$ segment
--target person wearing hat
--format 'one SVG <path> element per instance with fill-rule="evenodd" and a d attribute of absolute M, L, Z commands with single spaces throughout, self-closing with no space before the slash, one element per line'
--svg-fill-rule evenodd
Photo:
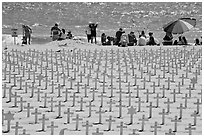
<path fill-rule="evenodd" d="M 131 31 L 129 35 L 128 33 L 128 44 L 126 45 L 130 46 L 133 46 L 137 44 L 137 40 L 135 35 L 133 31 Z"/>
<path fill-rule="evenodd" d="M 157 45 L 157 44 L 154 39 L 153 34 L 152 32 L 149 32 L 149 40 L 146 45 Z"/>
<path fill-rule="evenodd" d="M 124 29 L 120 28 L 116 33 L 116 40 L 114 44 L 115 45 L 119 45 L 119 43 L 121 39 L 122 34 L 126 32 L 122 30 Z"/>
<path fill-rule="evenodd" d="M 56 23 L 51 29 L 51 36 L 53 41 L 58 40 L 60 37 L 61 30 L 58 28 L 58 24 Z"/>

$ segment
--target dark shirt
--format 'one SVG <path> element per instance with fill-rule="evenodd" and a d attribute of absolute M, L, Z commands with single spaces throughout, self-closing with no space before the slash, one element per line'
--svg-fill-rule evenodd
<path fill-rule="evenodd" d="M 136 43 L 137 42 L 136 37 L 137 36 L 128 34 L 129 42 L 130 43 Z"/>
<path fill-rule="evenodd" d="M 123 31 L 117 31 L 116 34 L 116 38 L 120 40 L 123 33 L 126 33 Z"/>
<path fill-rule="evenodd" d="M 147 45 L 156 45 L 156 43 L 153 36 L 152 35 L 149 39 L 149 43 L 148 41 Z"/>
<path fill-rule="evenodd" d="M 53 32 L 53 35 L 59 35 L 61 30 L 56 26 L 55 26 L 51 28 L 51 32 Z"/>
<path fill-rule="evenodd" d="M 96 37 L 96 29 L 98 25 L 99 24 L 94 24 L 96 25 L 92 25 L 91 28 L 91 35 L 95 37 Z"/>
<path fill-rule="evenodd" d="M 171 40 L 174 38 L 171 36 L 164 35 L 166 36 L 162 39 L 164 40 L 168 40 L 166 41 Z"/>

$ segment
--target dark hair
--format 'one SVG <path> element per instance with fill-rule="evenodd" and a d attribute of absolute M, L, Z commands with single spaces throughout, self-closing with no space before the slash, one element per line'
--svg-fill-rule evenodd
<path fill-rule="evenodd" d="M 142 35 L 146 33 L 144 32 L 143 30 L 141 33 Z"/>
<path fill-rule="evenodd" d="M 57 22 L 56 24 L 55 22 L 55 26 L 58 26 Z"/>
<path fill-rule="evenodd" d="M 66 34 L 65 33 L 65 29 L 62 29 L 62 33 Z"/>
<path fill-rule="evenodd" d="M 198 38 L 195 39 L 195 44 L 198 45 L 200 44 L 200 42 Z"/>

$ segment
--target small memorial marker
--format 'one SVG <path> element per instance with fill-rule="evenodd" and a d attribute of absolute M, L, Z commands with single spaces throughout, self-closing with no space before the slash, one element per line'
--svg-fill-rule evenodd
<path fill-rule="evenodd" d="M 20 103 L 20 110 L 17 112 L 22 112 L 23 110 L 23 103 L 26 103 L 26 101 L 23 101 L 23 97 L 20 97 L 20 101 L 17 101 L 17 103 Z"/>
<path fill-rule="evenodd" d="M 123 126 L 123 122 L 120 122 L 120 126 L 117 126 L 117 128 L 120 128 L 120 135 L 123 135 L 123 129 L 126 128 L 127 128 L 127 126 Z"/>
<path fill-rule="evenodd" d="M 119 116 L 116 118 L 121 118 L 122 116 L 122 107 L 125 107 L 125 105 L 122 105 L 122 101 L 119 101 L 119 105 L 117 105 L 115 106 L 119 108 Z"/>
<path fill-rule="evenodd" d="M 170 128 L 168 133 L 165 133 L 165 135 L 175 135 L 175 132 L 171 131 L 173 130 L 171 129 Z"/>
<path fill-rule="evenodd" d="M 93 125 L 89 125 L 89 121 L 87 120 L 85 125 L 83 125 L 81 126 L 86 127 L 86 135 L 90 134 L 89 133 L 89 127 L 93 127 Z"/>
<path fill-rule="evenodd" d="M 184 108 L 185 109 L 185 107 L 183 107 L 182 103 L 181 102 L 179 107 L 176 108 L 179 109 L 180 109 L 180 115 L 179 119 L 182 119 L 182 115 L 183 113 L 182 114 Z"/>
<path fill-rule="evenodd" d="M 72 120 L 76 121 L 76 126 L 75 130 L 77 131 L 81 131 L 78 129 L 79 123 L 79 121 L 84 119 L 80 118 L 79 119 L 79 114 L 77 114 L 75 119 L 74 117 Z"/>
<path fill-rule="evenodd" d="M 30 117 L 30 110 L 34 108 L 35 107 L 31 107 L 29 102 L 28 104 L 27 102 L 27 106 L 23 108 L 26 109 L 27 109 L 27 117 Z"/>
<path fill-rule="evenodd" d="M 200 103 L 198 98 L 196 103 L 193 104 L 197 105 L 197 114 L 199 114 L 199 105 L 202 105 L 202 103 L 201 101 Z"/>
<path fill-rule="evenodd" d="M 152 118 L 152 108 L 155 106 L 152 106 L 152 102 L 151 101 L 149 106 L 146 107 L 149 107 L 149 118 L 148 116 L 149 119 Z"/>
<path fill-rule="evenodd" d="M 110 118 L 105 121 L 109 122 L 108 127 L 108 129 L 106 130 L 103 131 L 111 131 L 111 126 L 112 122 L 115 122 L 115 120 L 113 120 L 111 115 L 108 117 Z"/>
<path fill-rule="evenodd" d="M 170 102 L 170 100 L 171 99 L 167 98 L 167 102 L 164 102 L 164 104 L 167 104 L 167 113 L 170 113 L 170 104 L 173 104 L 175 102 Z"/>
<path fill-rule="evenodd" d="M 195 110 L 193 114 L 190 115 L 193 117 L 194 117 L 194 122 L 192 123 L 195 123 L 191 126 L 196 126 L 197 121 L 197 117 L 200 116 L 200 115 L 196 113 L 196 112 Z"/>
<path fill-rule="evenodd" d="M 67 123 L 63 123 L 65 124 L 69 124 L 70 122 L 70 118 L 72 114 L 75 114 L 69 110 L 71 109 L 69 108 L 68 107 L 66 112 L 63 113 L 66 114 L 67 114 Z"/>
<path fill-rule="evenodd" d="M 99 111 L 96 112 L 96 114 L 99 114 L 99 122 L 97 123 L 92 123 L 96 125 L 99 124 L 103 124 L 101 123 L 102 119 L 102 114 L 106 112 L 101 110 L 103 108 L 99 107 Z"/>
<path fill-rule="evenodd" d="M 58 107 L 58 117 L 57 115 L 56 119 L 62 118 L 61 113 L 62 106 L 63 107 L 66 105 L 61 105 L 61 101 L 59 101 L 57 106 L 56 104 L 55 107 Z"/>
<path fill-rule="evenodd" d="M 24 128 L 21 126 L 19 126 L 19 122 L 16 122 L 16 125 L 11 127 L 11 128 L 15 129 L 15 135 L 18 135 L 18 130 Z"/>
<path fill-rule="evenodd" d="M 80 109 L 79 110 L 75 110 L 79 112 L 84 111 L 83 108 L 83 103 L 86 103 L 86 101 L 83 101 L 83 97 L 81 97 L 81 100 L 77 102 L 80 103 Z"/>
<path fill-rule="evenodd" d="M 192 130 L 196 130 L 196 128 L 193 128 L 190 122 L 187 129 L 186 127 L 185 130 L 188 130 L 189 135 L 192 135 Z"/>
<path fill-rule="evenodd" d="M 45 121 L 49 121 L 49 118 L 45 118 L 45 114 L 42 114 L 42 118 L 41 118 L 38 120 L 42 120 L 42 129 L 41 130 L 37 130 L 37 132 L 45 132 Z"/>
<path fill-rule="evenodd" d="M 51 135 L 54 135 L 54 128 L 58 128 L 58 126 L 54 126 L 54 121 L 51 121 L 51 125 L 46 127 L 51 129 Z"/>
<path fill-rule="evenodd" d="M 162 112 L 159 113 L 159 115 L 162 115 L 162 121 L 161 125 L 164 125 L 165 123 L 165 115 L 168 115 L 167 111 L 166 113 L 164 108 L 163 110 L 162 108 Z"/>
<path fill-rule="evenodd" d="M 44 98 L 44 106 L 39 106 L 42 108 L 47 108 L 47 99 L 51 97 L 47 97 L 47 93 L 46 92 L 42 98 Z"/>
<path fill-rule="evenodd" d="M 175 122 L 174 125 L 174 131 L 172 132 L 177 132 L 177 128 L 178 124 L 177 123 L 182 121 L 176 117 L 178 116 L 175 116 L 175 119 L 170 121 Z"/>
<path fill-rule="evenodd" d="M 14 105 L 11 107 L 18 107 L 17 104 L 17 98 L 22 96 L 16 94 L 18 93 L 16 91 L 13 96 L 12 94 L 12 98 L 14 98 Z"/>
<path fill-rule="evenodd" d="M 151 128 L 154 128 L 154 135 L 157 135 L 157 129 L 162 127 L 157 125 L 159 124 L 157 123 L 156 121 L 154 126 L 151 126 Z"/>
<path fill-rule="evenodd" d="M 43 114 L 40 112 L 38 112 L 38 108 L 35 108 L 35 112 L 34 112 L 30 114 L 35 116 L 35 119 L 34 124 L 37 124 L 38 120 L 38 115 Z"/>

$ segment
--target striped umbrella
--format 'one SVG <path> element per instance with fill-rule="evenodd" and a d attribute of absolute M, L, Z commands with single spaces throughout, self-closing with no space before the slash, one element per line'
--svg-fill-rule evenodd
<path fill-rule="evenodd" d="M 188 31 L 194 27 L 195 27 L 196 23 L 196 19 L 190 18 L 181 18 L 175 21 L 172 21 L 167 24 L 163 26 L 163 28 L 165 32 L 169 32 L 175 34 L 182 34 L 187 31 Z"/>

